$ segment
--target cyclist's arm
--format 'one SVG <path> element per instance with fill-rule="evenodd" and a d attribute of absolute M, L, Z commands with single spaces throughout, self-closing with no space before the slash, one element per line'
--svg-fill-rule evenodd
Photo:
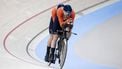
<path fill-rule="evenodd" d="M 74 23 L 75 13 L 76 12 L 72 11 L 71 14 L 70 18 L 67 19 L 67 23 L 70 24 L 70 23 Z"/>
<path fill-rule="evenodd" d="M 71 13 L 71 16 L 64 22 L 67 24 L 69 24 L 74 23 L 75 13 L 73 10 Z"/>
<path fill-rule="evenodd" d="M 64 21 L 63 18 L 63 8 L 59 8 L 57 11 L 57 18 L 58 16 L 60 26 L 63 27 L 63 24 L 66 24 L 67 21 Z"/>
<path fill-rule="evenodd" d="M 51 15 L 53 22 L 54 22 L 56 15 L 56 8 L 54 7 L 51 12 L 52 15 Z"/>
<path fill-rule="evenodd" d="M 64 13 L 63 15 L 63 9 L 61 8 L 60 7 L 57 11 L 57 18 L 58 16 L 60 26 L 63 27 L 63 25 L 65 25 L 68 21 L 69 20 L 70 22 L 70 18 L 72 22 L 71 23 L 75 22 L 74 21 L 75 16 L 75 12 L 73 10 L 71 13 L 71 17 L 65 21 L 64 22 L 63 17 Z"/>
<path fill-rule="evenodd" d="M 75 15 L 74 9 L 71 14 L 72 22 L 73 23 L 74 23 Z"/>

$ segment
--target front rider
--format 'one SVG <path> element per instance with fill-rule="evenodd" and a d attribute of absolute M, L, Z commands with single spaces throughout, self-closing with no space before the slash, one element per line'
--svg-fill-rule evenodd
<path fill-rule="evenodd" d="M 45 58 L 46 63 L 47 62 L 49 62 L 49 53 L 51 53 L 51 58 L 52 56 L 51 61 L 51 63 L 55 63 L 54 58 L 54 54 L 57 40 L 59 36 L 57 32 L 57 30 L 62 30 L 67 23 L 73 23 L 74 21 L 75 16 L 75 12 L 74 11 L 70 5 L 62 5 L 64 4 L 60 5 L 62 6 L 58 5 L 61 6 L 56 9 L 53 8 L 52 13 L 51 19 L 53 23 L 50 23 L 49 29 L 50 35 L 50 37 L 48 41 L 47 50 Z"/>

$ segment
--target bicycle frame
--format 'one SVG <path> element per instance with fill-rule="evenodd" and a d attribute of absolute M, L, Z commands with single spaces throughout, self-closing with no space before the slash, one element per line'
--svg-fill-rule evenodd
<path fill-rule="evenodd" d="M 60 54 L 59 59 L 60 63 L 59 61 L 60 67 L 60 69 L 62 69 L 64 65 L 66 59 L 67 51 L 68 41 L 69 37 L 68 39 L 67 34 L 70 32 L 65 30 L 64 30 L 62 34 L 62 36 L 60 36 L 60 38 L 58 46 L 59 50 L 59 56 Z"/>
<path fill-rule="evenodd" d="M 68 36 L 68 34 L 72 34 L 77 35 L 77 34 L 72 32 L 66 29 L 68 28 L 66 26 L 63 30 L 59 30 L 57 31 L 62 33 L 63 34 L 59 35 L 59 40 L 57 42 L 58 44 L 56 46 L 55 56 L 54 57 L 56 62 L 57 57 L 59 59 L 60 69 L 62 69 L 64 65 L 66 58 L 67 52 L 68 40 L 70 36 Z M 49 63 L 49 67 L 50 65 L 52 63 Z"/>

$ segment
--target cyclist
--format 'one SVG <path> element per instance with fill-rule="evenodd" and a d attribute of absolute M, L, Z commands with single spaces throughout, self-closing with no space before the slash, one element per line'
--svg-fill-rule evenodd
<path fill-rule="evenodd" d="M 73 9 L 72 9 L 70 5 L 66 5 L 60 4 L 56 7 L 58 8 L 53 8 L 52 10 L 52 14 L 49 27 L 50 38 L 49 38 L 47 46 L 47 50 L 45 58 L 46 63 L 47 62 L 49 62 L 49 55 L 51 52 L 51 57 L 50 60 L 51 58 L 51 63 L 55 63 L 54 56 L 55 49 L 56 45 L 56 42 L 59 36 L 58 35 L 57 30 L 62 30 L 64 26 L 68 23 L 73 23 L 75 17 L 75 13 Z"/>

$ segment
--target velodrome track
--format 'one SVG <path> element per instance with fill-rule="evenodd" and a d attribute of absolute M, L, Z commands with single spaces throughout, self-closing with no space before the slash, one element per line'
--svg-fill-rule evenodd
<path fill-rule="evenodd" d="M 1 0 L 0 3 L 0 45 L 0 60 L 1 60 L 0 64 L 0 68 L 3 69 L 28 69 L 26 68 L 33 69 L 54 69 L 47 67 L 47 66 L 42 59 L 43 59 L 43 57 L 39 58 L 40 56 L 36 53 L 38 53 L 37 50 L 39 43 L 45 39 L 48 35 L 48 32 L 47 28 L 49 23 L 50 14 L 49 14 L 52 7 L 61 2 L 71 4 L 76 11 L 77 16 L 76 17 L 76 22 L 79 21 L 80 18 L 83 17 L 87 16 L 87 14 L 90 14 L 97 10 L 99 10 L 102 8 L 119 2 L 119 0 L 109 0 L 111 1 L 105 0 L 94 0 L 90 1 L 84 0 L 78 0 L 54 1 L 50 1 L 48 2 L 44 0 L 34 1 L 35 0 L 30 0 L 29 2 L 25 0 L 17 1 L 19 0 L 6 1 L 8 0 Z M 72 48 L 74 49 L 73 53 L 77 54 L 81 60 L 86 59 L 93 60 L 90 62 L 94 62 L 96 63 L 105 65 L 105 66 L 109 65 L 108 68 L 119 68 L 121 69 L 122 63 L 120 50 L 121 46 L 121 41 L 120 37 L 121 27 L 122 25 L 120 24 L 122 16 L 121 17 L 121 13 L 118 14 L 110 17 L 114 17 L 105 21 L 107 22 L 99 25 L 97 29 L 94 29 L 89 32 L 90 34 L 88 35 L 87 33 L 83 38 L 82 34 L 77 35 L 82 38 L 77 40 L 79 41 L 76 42 L 77 46 Z M 86 47 L 90 47 L 88 46 L 93 45 L 93 47 L 98 46 L 98 45 L 94 43 L 97 41 L 97 38 L 101 37 L 100 35 L 96 37 L 96 40 L 95 40 L 91 42 L 88 40 L 93 40 L 93 38 L 91 38 L 96 36 L 96 32 L 100 34 L 104 29 L 110 27 L 110 29 L 112 25 L 112 28 L 112 29 L 106 30 L 106 32 L 112 32 L 112 30 L 117 33 L 111 36 L 114 36 L 114 38 L 109 37 L 107 38 L 112 40 L 116 38 L 117 41 L 110 41 L 108 42 L 110 43 L 105 43 L 105 46 L 101 47 L 104 42 L 99 45 L 99 47 L 95 48 L 96 49 L 88 48 Z M 107 54 L 108 50 L 112 51 L 112 53 L 110 53 L 111 58 L 112 59 L 108 61 L 106 60 L 110 59 L 107 55 L 107 57 L 104 57 L 106 54 L 102 52 L 106 52 Z M 106 45 L 111 46 L 109 45 L 111 42 L 114 43 L 114 44 L 111 49 L 106 48 Z M 84 64 L 83 62 L 81 65 L 85 69 L 91 69 L 93 65 L 89 68 L 88 67 L 87 68 L 88 64 L 85 64 L 86 66 L 86 68 L 83 66 Z M 103 59 L 99 57 L 102 53 L 103 55 Z M 68 66 L 73 67 L 69 65 L 63 68 L 69 69 Z M 101 69 L 108 69 L 103 66 L 103 68 Z M 105 41 L 104 37 L 101 41 Z M 80 69 L 82 68 L 77 66 L 78 69 Z M 117 24 L 114 22 L 118 21 L 118 23 Z M 117 29 L 115 30 L 114 31 L 113 27 Z M 118 56 L 119 57 L 114 57 L 114 55 L 117 56 Z M 87 43 L 90 44 L 90 45 L 86 45 Z M 102 48 L 102 50 L 101 49 L 99 50 L 98 48 Z M 77 36 L 74 36 L 74 40 L 75 38 Z M 81 42 L 80 46 L 79 43 L 79 42 Z M 68 61 L 65 63 L 68 64 Z M 81 46 L 85 46 L 84 48 Z M 113 50 L 116 49 L 116 51 Z M 111 61 L 113 60 L 114 58 L 114 61 Z M 40 53 L 41 55 L 41 50 Z M 117 38 L 116 36 L 117 34 Z"/>

